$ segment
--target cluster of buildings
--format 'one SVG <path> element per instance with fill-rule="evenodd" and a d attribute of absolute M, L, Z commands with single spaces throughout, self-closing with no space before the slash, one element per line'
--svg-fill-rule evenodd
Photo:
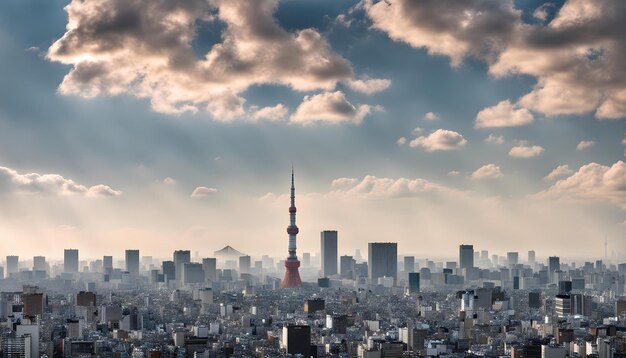
<path fill-rule="evenodd" d="M 469 245 L 460 245 L 457 259 L 439 261 L 399 254 L 397 242 L 369 243 L 365 259 L 358 250 L 352 255 L 340 255 L 338 231 L 321 231 L 319 254 L 297 256 L 296 196 L 292 179 L 288 251 L 285 259 L 248 255 L 228 246 L 205 258 L 188 250 L 174 250 L 170 260 L 141 256 L 140 250 L 126 250 L 123 260 L 110 256 L 82 261 L 77 249 L 65 249 L 63 262 L 48 261 L 43 255 L 26 260 L 9 255 L 0 270 L 0 356 L 5 357 L 317 357 L 457 357 L 478 356 L 523 358 L 538 357 L 545 358 L 586 357 L 611 358 L 626 356 L 626 302 L 624 284 L 626 265 L 603 261 L 565 262 L 556 256 L 538 260 L 533 250 L 522 259 L 517 251 L 495 256 Z"/>

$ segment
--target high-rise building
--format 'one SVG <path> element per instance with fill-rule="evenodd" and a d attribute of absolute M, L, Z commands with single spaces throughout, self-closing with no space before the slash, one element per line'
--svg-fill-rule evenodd
<path fill-rule="evenodd" d="M 112 256 L 103 256 L 103 272 L 106 273 L 110 272 L 113 268 L 113 260 Z"/>
<path fill-rule="evenodd" d="M 64 272 L 69 273 L 77 273 L 79 269 L 79 251 L 76 249 L 65 249 L 64 252 Z"/>
<path fill-rule="evenodd" d="M 356 262 L 353 258 L 352 256 L 344 255 L 340 257 L 340 276 L 341 278 L 350 279 L 355 279 L 355 266 Z"/>
<path fill-rule="evenodd" d="M 184 265 L 191 262 L 191 255 L 189 250 L 176 250 L 173 254 L 173 260 L 175 264 L 175 276 L 177 281 L 182 281 L 184 277 Z"/>
<path fill-rule="evenodd" d="M 6 257 L 6 261 L 7 275 L 9 277 L 13 274 L 15 274 L 19 272 L 19 256 L 14 255 L 10 255 Z"/>
<path fill-rule="evenodd" d="M 311 265 L 311 254 L 308 252 L 304 252 L 302 258 L 302 265 L 305 267 L 310 267 Z"/>
<path fill-rule="evenodd" d="M 140 254 L 139 250 L 126 250 L 125 253 L 125 260 L 126 270 L 130 275 L 134 276 L 138 276 L 139 274 L 139 270 L 140 264 L 139 262 Z"/>
<path fill-rule="evenodd" d="M 556 295 L 554 300 L 555 304 L 555 314 L 560 318 L 564 318 L 569 315 L 571 314 L 571 297 L 568 295 Z"/>
<path fill-rule="evenodd" d="M 216 281 L 217 277 L 217 259 L 215 258 L 203 258 L 202 261 L 203 270 L 204 270 L 205 281 L 211 282 Z"/>
<path fill-rule="evenodd" d="M 284 327 L 283 328 L 283 344 L 288 354 L 294 355 L 299 354 L 306 357 L 309 357 L 311 353 L 311 327 L 304 325 L 289 325 Z"/>
<path fill-rule="evenodd" d="M 338 236 L 337 231 L 321 231 L 321 252 L 322 276 L 327 277 L 335 275 L 338 273 L 337 267 L 338 257 Z"/>
<path fill-rule="evenodd" d="M 46 260 L 45 256 L 34 256 L 33 259 L 33 270 L 36 271 L 46 271 L 47 267 L 46 266 Z"/>
<path fill-rule="evenodd" d="M 459 250 L 459 264 L 461 269 L 466 269 L 474 267 L 474 254 L 473 245 L 460 245 Z"/>
<path fill-rule="evenodd" d="M 392 277 L 397 280 L 397 243 L 368 243 L 368 275 L 371 283 L 375 285 L 380 277 Z"/>
<path fill-rule="evenodd" d="M 415 270 L 415 257 L 413 256 L 404 256 L 403 262 L 404 270 L 405 275 L 411 272 L 414 272 Z M 404 276 L 407 277 L 409 276 Z"/>
<path fill-rule="evenodd" d="M 251 271 L 251 257 L 247 255 L 243 256 L 239 256 L 239 269 L 240 273 L 245 274 L 249 274 Z"/>
<path fill-rule="evenodd" d="M 550 273 L 555 272 L 560 270 L 560 258 L 556 256 L 550 256 L 548 260 L 548 268 Z"/>
<path fill-rule="evenodd" d="M 507 261 L 509 266 L 513 266 L 518 264 L 519 262 L 519 253 L 517 252 L 508 252 L 507 255 Z"/>
<path fill-rule="evenodd" d="M 408 283 L 409 293 L 418 293 L 420 290 L 420 273 L 418 272 L 410 272 L 408 275 Z"/>
<path fill-rule="evenodd" d="M 530 250 L 529 252 L 528 250 L 528 264 L 531 266 L 533 266 L 535 263 L 536 258 L 534 250 Z"/>
<path fill-rule="evenodd" d="M 198 263 L 190 263 L 184 263 L 183 275 L 184 273 L 183 283 L 186 284 L 204 283 L 205 279 L 204 278 L 204 272 L 202 264 Z"/>
<path fill-rule="evenodd" d="M 162 264 L 162 270 L 164 277 L 165 282 L 175 281 L 176 279 L 176 267 L 174 261 L 163 261 Z"/>
<path fill-rule="evenodd" d="M 289 236 L 288 247 L 288 256 L 284 263 L 285 269 L 285 275 L 281 284 L 281 288 L 290 288 L 298 286 L 302 284 L 298 268 L 300 267 L 300 262 L 297 257 L 297 249 L 296 240 L 299 230 L 296 224 L 296 219 L 295 192 L 294 173 L 292 167 L 291 180 L 291 197 L 290 195 L 291 204 L 289 208 L 290 220 L 290 224 L 287 230 Z M 310 334 L 310 326 L 309 328 L 309 336 Z"/>

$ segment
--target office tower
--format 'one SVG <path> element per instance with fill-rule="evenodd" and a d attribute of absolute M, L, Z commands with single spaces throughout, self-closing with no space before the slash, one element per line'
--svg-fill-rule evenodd
<path fill-rule="evenodd" d="M 202 264 L 204 272 L 205 277 L 205 281 L 211 282 L 216 281 L 217 277 L 217 275 L 216 258 L 203 258 L 202 260 Z"/>
<path fill-rule="evenodd" d="M 184 275 L 184 265 L 191 262 L 190 250 L 176 250 L 173 254 L 173 260 L 175 264 L 175 279 L 182 282 Z"/>
<path fill-rule="evenodd" d="M 64 252 L 64 272 L 67 273 L 77 273 L 79 268 L 79 251 L 76 249 L 65 249 Z"/>
<path fill-rule="evenodd" d="M 338 274 L 337 266 L 338 258 L 338 253 L 337 246 L 338 236 L 337 231 L 321 231 L 321 259 L 322 277 L 329 277 Z"/>
<path fill-rule="evenodd" d="M 459 250 L 459 264 L 461 269 L 466 269 L 474 267 L 474 254 L 473 245 L 460 245 Z"/>
<path fill-rule="evenodd" d="M 353 258 L 352 256 L 344 255 L 340 257 L 340 276 L 341 278 L 350 279 L 355 279 L 355 266 L 356 262 Z"/>
<path fill-rule="evenodd" d="M 289 208 L 290 220 L 290 224 L 287 230 L 289 236 L 288 247 L 288 256 L 284 263 L 286 269 L 285 271 L 285 275 L 281 284 L 281 288 L 292 288 L 302 284 L 298 269 L 301 266 L 296 254 L 297 248 L 296 241 L 299 230 L 296 224 L 296 219 L 295 192 L 294 173 L 292 167 L 291 184 L 291 204 Z M 309 328 L 309 336 L 310 334 L 310 326 Z"/>
<path fill-rule="evenodd" d="M 245 274 L 249 274 L 251 271 L 251 257 L 247 255 L 243 256 L 239 256 L 239 269 L 240 273 Z"/>
<path fill-rule="evenodd" d="M 311 327 L 304 325 L 291 325 L 283 327 L 283 344 L 287 353 L 292 355 L 301 354 L 302 356 L 309 357 L 311 352 Z"/>
<path fill-rule="evenodd" d="M 23 315 L 28 316 L 43 315 L 44 309 L 44 298 L 43 293 L 35 292 L 22 293 Z"/>
<path fill-rule="evenodd" d="M 555 256 L 551 256 L 548 260 L 548 264 L 549 272 L 553 272 L 561 270 L 560 269 L 560 258 Z"/>
<path fill-rule="evenodd" d="M 571 297 L 568 295 L 556 295 L 554 300 L 555 304 L 555 314 L 560 318 L 565 318 L 566 316 L 571 314 Z"/>
<path fill-rule="evenodd" d="M 409 293 L 418 293 L 420 290 L 420 273 L 418 272 L 410 272 L 408 275 L 408 279 L 409 283 L 408 288 L 409 286 Z"/>
<path fill-rule="evenodd" d="M 537 309 L 541 308 L 542 304 L 541 296 L 541 292 L 535 291 L 531 292 L 529 292 L 529 307 Z"/>
<path fill-rule="evenodd" d="M 368 243 L 368 274 L 371 284 L 377 284 L 378 278 L 385 277 L 392 277 L 397 280 L 397 243 Z"/>
<path fill-rule="evenodd" d="M 528 250 L 528 263 L 530 266 L 534 266 L 536 257 L 535 255 L 535 251 L 534 250 L 530 250 L 529 252 Z"/>
<path fill-rule="evenodd" d="M 139 265 L 140 267 L 139 260 L 140 254 L 139 250 L 126 250 L 125 253 L 125 263 L 126 271 L 130 273 L 133 276 L 138 276 L 139 274 Z"/>
<path fill-rule="evenodd" d="M 163 261 L 162 264 L 162 270 L 164 277 L 165 282 L 173 281 L 176 280 L 176 270 L 174 261 Z"/>
<path fill-rule="evenodd" d="M 76 306 L 87 307 L 96 307 L 97 305 L 97 298 L 95 293 L 94 292 L 86 291 L 81 291 L 76 294 Z"/>
<path fill-rule="evenodd" d="M 19 256 L 13 255 L 11 255 L 6 257 L 7 276 L 9 277 L 13 274 L 15 274 L 19 272 Z"/>
<path fill-rule="evenodd" d="M 103 256 L 103 272 L 106 273 L 112 270 L 113 268 L 113 260 L 112 256 Z"/>
<path fill-rule="evenodd" d="M 481 262 L 486 263 L 490 262 L 489 261 L 489 254 L 487 250 L 482 250 L 480 254 L 480 258 Z"/>
<path fill-rule="evenodd" d="M 518 252 L 508 252 L 507 255 L 507 261 L 509 266 L 513 266 L 518 264 L 519 260 L 519 256 Z"/>
<path fill-rule="evenodd" d="M 46 271 L 47 267 L 46 266 L 46 260 L 45 256 L 34 256 L 33 259 L 33 270 L 36 271 Z"/>
<path fill-rule="evenodd" d="M 204 278 L 204 272 L 202 264 L 198 263 L 185 263 L 183 271 L 183 283 L 185 284 L 204 283 L 205 279 Z"/>
<path fill-rule="evenodd" d="M 304 253 L 303 254 L 302 265 L 305 267 L 310 267 L 311 265 L 311 257 L 310 253 L 306 252 Z"/>
<path fill-rule="evenodd" d="M 415 257 L 413 256 L 405 256 L 403 260 L 404 266 L 404 270 L 405 274 L 407 273 L 414 272 L 415 268 Z"/>

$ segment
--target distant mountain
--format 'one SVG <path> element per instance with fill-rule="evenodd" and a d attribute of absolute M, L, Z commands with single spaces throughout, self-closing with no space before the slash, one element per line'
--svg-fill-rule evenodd
<path fill-rule="evenodd" d="M 214 256 L 219 257 L 235 257 L 237 258 L 241 256 L 245 256 L 245 254 L 244 254 L 239 251 L 228 245 L 222 249 L 214 252 Z"/>

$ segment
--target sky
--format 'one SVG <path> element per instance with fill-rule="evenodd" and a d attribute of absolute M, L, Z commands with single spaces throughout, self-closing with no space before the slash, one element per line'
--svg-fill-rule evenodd
<path fill-rule="evenodd" d="M 291 0 L 5 0 L 0 3 L 0 255 L 61 257 L 63 248 L 80 248 L 82 257 L 121 256 L 124 249 L 137 248 L 145 255 L 168 257 L 174 249 L 190 249 L 206 256 L 228 244 L 249 255 L 286 255 L 290 169 L 295 166 L 300 252 L 319 252 L 319 231 L 338 229 L 340 254 L 353 254 L 356 248 L 366 255 L 367 242 L 397 241 L 400 253 L 433 258 L 455 257 L 462 242 L 497 254 L 534 249 L 540 258 L 555 254 L 574 259 L 602 259 L 606 237 L 610 256 L 615 262 L 626 258 L 626 2 L 620 0 L 387 0 L 383 1 Z"/>

